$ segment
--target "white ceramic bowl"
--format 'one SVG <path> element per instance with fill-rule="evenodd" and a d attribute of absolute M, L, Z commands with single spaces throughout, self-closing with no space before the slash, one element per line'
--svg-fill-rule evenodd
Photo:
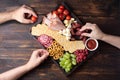
<path fill-rule="evenodd" d="M 93 51 L 97 49 L 98 47 L 98 41 L 97 40 L 92 38 L 88 38 L 85 42 L 85 46 L 89 51 Z M 95 45 L 96 46 L 92 49 L 91 50 L 88 46 L 88 42 L 91 40 L 94 41 Z M 92 43 L 91 46 L 93 45 Z"/>

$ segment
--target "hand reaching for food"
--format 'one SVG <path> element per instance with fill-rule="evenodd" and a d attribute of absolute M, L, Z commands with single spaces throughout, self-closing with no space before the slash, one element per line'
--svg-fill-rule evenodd
<path fill-rule="evenodd" d="M 85 33 L 85 32 L 80 35 L 85 36 L 97 39 L 104 41 L 120 49 L 120 37 L 118 36 L 116 36 L 108 34 L 102 32 L 96 24 L 86 23 L 81 29 L 80 31 L 88 30 L 92 30 L 91 31 L 90 33 Z"/>
<path fill-rule="evenodd" d="M 34 12 L 32 8 L 25 5 L 24 5 L 19 8 L 13 11 L 13 13 L 12 18 L 17 21 L 21 23 L 33 23 L 37 20 L 37 16 L 35 12 Z M 26 17 L 25 13 L 26 15 L 27 13 L 27 19 Z"/>
<path fill-rule="evenodd" d="M 97 39 L 102 39 L 104 35 L 104 34 L 99 28 L 96 24 L 88 23 L 87 23 L 79 30 L 81 31 L 84 33 L 80 34 L 83 36 L 85 36 Z M 86 30 L 91 30 L 91 32 L 90 33 L 86 33 L 84 32 L 82 31 L 85 31 Z"/>
<path fill-rule="evenodd" d="M 40 64 L 47 58 L 49 54 L 46 50 L 42 49 L 38 49 L 34 51 L 33 52 L 30 59 L 27 64 L 26 64 L 29 69 L 33 69 L 34 68 Z"/>

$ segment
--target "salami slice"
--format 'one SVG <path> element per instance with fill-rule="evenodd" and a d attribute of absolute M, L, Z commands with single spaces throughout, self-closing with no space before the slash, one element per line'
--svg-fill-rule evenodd
<path fill-rule="evenodd" d="M 38 37 L 38 41 L 45 47 L 47 48 L 48 47 L 52 44 L 53 40 L 53 38 L 45 34 L 43 34 Z"/>

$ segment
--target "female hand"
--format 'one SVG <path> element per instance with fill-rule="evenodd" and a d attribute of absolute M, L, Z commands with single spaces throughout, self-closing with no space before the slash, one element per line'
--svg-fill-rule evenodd
<path fill-rule="evenodd" d="M 34 51 L 33 52 L 30 59 L 26 65 L 27 65 L 28 69 L 32 69 L 36 67 L 40 64 L 47 58 L 49 54 L 46 50 L 42 49 L 38 49 Z"/>
<path fill-rule="evenodd" d="M 99 28 L 96 24 L 86 23 L 81 29 L 80 31 L 88 30 L 92 30 L 91 31 L 90 33 L 83 33 L 80 35 L 90 37 L 92 38 L 99 39 L 101 40 L 104 36 L 104 34 Z"/>
<path fill-rule="evenodd" d="M 21 6 L 20 8 L 18 8 L 12 12 L 13 16 L 12 14 L 12 19 L 13 19 L 21 23 L 27 23 L 25 24 L 29 23 L 33 23 L 34 22 L 30 19 L 26 19 L 25 17 L 25 13 L 30 14 L 27 16 L 35 16 L 37 19 L 37 16 L 31 7 L 29 7 L 25 5 Z"/>

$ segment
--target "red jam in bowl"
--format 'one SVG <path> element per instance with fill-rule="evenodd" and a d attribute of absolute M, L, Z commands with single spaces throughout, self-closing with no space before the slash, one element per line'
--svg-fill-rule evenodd
<path fill-rule="evenodd" d="M 96 47 L 96 43 L 95 40 L 90 39 L 89 41 L 88 39 L 87 46 L 89 49 L 94 49 Z"/>
<path fill-rule="evenodd" d="M 93 51 L 97 49 L 98 45 L 98 43 L 96 39 L 88 38 L 85 43 L 86 48 L 91 51 Z"/>

